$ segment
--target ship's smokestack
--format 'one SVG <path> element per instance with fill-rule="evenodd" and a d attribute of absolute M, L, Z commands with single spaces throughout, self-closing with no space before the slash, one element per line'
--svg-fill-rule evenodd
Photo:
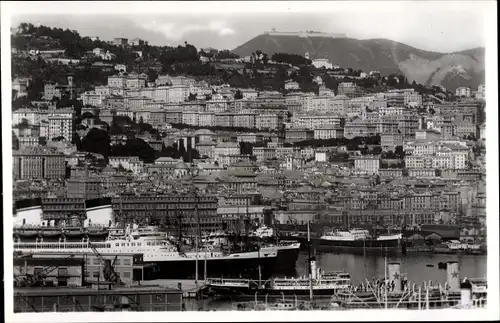
<path fill-rule="evenodd" d="M 347 211 L 343 211 L 342 214 L 343 222 L 343 226 L 345 230 L 349 230 L 350 229 L 349 218 L 349 213 Z"/>
<path fill-rule="evenodd" d="M 447 263 L 447 282 L 449 287 L 451 291 L 457 291 L 457 293 L 460 289 L 460 272 L 459 263 L 455 261 L 450 261 L 448 262 Z"/>
<path fill-rule="evenodd" d="M 310 263 L 311 269 L 311 278 L 313 279 L 317 279 L 317 270 L 316 259 L 315 257 L 311 257 Z"/>
<path fill-rule="evenodd" d="M 461 306 L 466 307 L 467 307 L 471 305 L 471 293 L 472 285 L 467 279 L 463 279 L 465 280 L 461 283 L 460 282 L 461 302 Z"/>
<path fill-rule="evenodd" d="M 388 278 L 391 283 L 394 282 L 394 291 L 400 291 L 402 290 L 401 279 L 400 263 L 389 263 L 388 266 Z"/>

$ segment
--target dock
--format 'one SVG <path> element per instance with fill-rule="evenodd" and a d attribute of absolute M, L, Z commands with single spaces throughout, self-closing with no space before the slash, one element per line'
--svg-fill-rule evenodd
<path fill-rule="evenodd" d="M 204 280 L 198 280 L 198 283 L 194 280 L 187 280 L 165 279 L 157 279 L 159 280 L 142 281 L 141 284 L 143 286 L 159 286 L 168 289 L 172 289 L 181 290 L 184 298 L 196 298 L 200 295 L 200 291 L 205 287 L 206 283 Z"/>
<path fill-rule="evenodd" d="M 140 287 L 115 287 L 111 289 L 82 287 L 59 287 L 49 288 L 45 287 L 39 288 L 35 287 L 19 288 L 14 289 L 14 313 L 31 312 L 85 312 L 118 311 L 182 311 L 184 307 L 182 293 L 177 289 L 171 289 L 155 286 L 142 286 Z"/>

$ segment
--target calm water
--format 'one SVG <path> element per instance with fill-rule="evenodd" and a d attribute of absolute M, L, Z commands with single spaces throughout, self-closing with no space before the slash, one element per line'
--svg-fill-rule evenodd
<path fill-rule="evenodd" d="M 440 282 L 444 284 L 446 281 L 446 270 L 438 269 L 438 262 L 455 261 L 459 262 L 461 277 L 477 278 L 486 277 L 487 265 L 487 255 L 439 255 L 429 254 L 427 255 L 413 255 L 402 257 L 387 257 L 387 262 L 401 262 L 401 272 L 406 274 L 409 281 L 416 283 L 432 280 L 434 282 Z M 376 256 L 369 256 L 346 254 L 320 253 L 316 254 L 317 266 L 326 272 L 344 270 L 350 273 L 353 283 L 358 283 L 365 280 L 365 277 L 370 280 L 374 277 L 384 277 L 384 257 Z M 307 252 L 300 253 L 296 266 L 298 275 L 302 275 L 307 274 Z M 426 264 L 431 264 L 435 267 L 427 267 Z"/>
<path fill-rule="evenodd" d="M 446 281 L 446 270 L 438 269 L 438 262 L 454 261 L 458 261 L 460 266 L 460 277 L 464 277 L 477 278 L 486 277 L 487 263 L 487 255 L 430 255 L 414 255 L 402 257 L 387 257 L 387 263 L 392 262 L 401 262 L 401 272 L 405 274 L 410 282 L 418 284 L 430 280 L 436 283 L 440 283 L 444 284 Z M 347 254 L 319 253 L 316 256 L 318 267 L 326 272 L 344 270 L 350 273 L 353 285 L 365 280 L 365 277 L 370 280 L 375 277 L 383 277 L 385 258 L 378 256 L 367 256 Z M 189 300 L 185 301 L 187 311 L 210 310 L 223 311 L 234 310 L 229 300 L 216 300 L 208 299 L 203 301 Z M 301 252 L 298 259 L 296 266 L 297 275 L 305 275 L 307 272 L 307 252 Z M 253 301 L 254 297 L 250 295 L 246 301 Z M 427 267 L 426 264 L 433 264 L 435 267 Z M 264 298 L 259 295 L 259 300 L 264 302 Z M 243 301 L 242 298 L 237 301 Z"/>

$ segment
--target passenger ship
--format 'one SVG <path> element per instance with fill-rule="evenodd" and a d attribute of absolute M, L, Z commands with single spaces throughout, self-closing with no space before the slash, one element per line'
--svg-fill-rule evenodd
<path fill-rule="evenodd" d="M 403 253 L 402 238 L 402 234 L 371 236 L 368 230 L 362 229 L 351 229 L 346 231 L 338 230 L 327 232 L 320 237 L 312 240 L 317 250 L 362 253 L 371 253 L 375 252 L 382 253 Z"/>
<path fill-rule="evenodd" d="M 170 241 L 166 239 L 165 235 L 150 228 L 144 229 L 140 232 L 129 230 L 125 236 L 115 236 L 100 242 L 92 242 L 86 237 L 78 242 L 69 242 L 61 239 L 57 242 L 44 242 L 40 236 L 35 242 L 28 242 L 14 241 L 14 251 L 31 254 L 46 254 L 66 256 L 72 254 L 86 254 L 96 252 L 100 254 L 142 254 L 144 264 L 151 264 L 149 271 L 145 276 L 151 279 L 195 279 L 196 265 L 198 261 L 198 277 L 205 277 L 205 267 L 207 276 L 254 278 L 261 276 L 267 278 L 272 275 L 278 252 L 277 248 L 270 247 L 255 251 L 235 253 L 230 253 L 220 250 L 207 248 L 184 252 Z"/>

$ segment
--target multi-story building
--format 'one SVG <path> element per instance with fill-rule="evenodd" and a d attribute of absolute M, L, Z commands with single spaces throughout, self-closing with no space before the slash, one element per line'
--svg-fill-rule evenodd
<path fill-rule="evenodd" d="M 286 129 L 285 132 L 285 142 L 289 143 L 293 143 L 301 141 L 309 140 L 310 139 L 314 139 L 314 132 L 313 130 L 303 129 Z"/>
<path fill-rule="evenodd" d="M 48 119 L 49 124 L 48 127 L 48 140 L 58 137 L 64 137 L 65 140 L 70 141 L 72 140 L 73 132 L 73 121 L 75 114 L 72 109 L 62 109 L 49 112 Z"/>
<path fill-rule="evenodd" d="M 356 169 L 370 173 L 376 174 L 379 171 L 381 162 L 380 156 L 360 156 L 354 158 L 354 165 L 355 169 Z"/>
<path fill-rule="evenodd" d="M 381 140 L 381 147 L 382 149 L 387 151 L 389 150 L 394 152 L 396 146 L 402 146 L 403 144 L 403 135 L 399 133 L 382 133 L 380 134 Z"/>
<path fill-rule="evenodd" d="M 122 74 L 118 74 L 118 75 L 109 76 L 107 85 L 111 88 L 125 88 L 126 86 L 126 82 L 127 78 L 126 76 Z"/>
<path fill-rule="evenodd" d="M 39 125 L 43 121 L 48 121 L 48 110 L 30 109 L 23 108 L 18 110 L 12 111 L 12 125 L 16 125 L 22 123 L 24 118 L 30 125 Z"/>
<path fill-rule="evenodd" d="M 154 222 L 163 224 L 177 229 L 181 228 L 186 232 L 190 232 L 194 226 L 200 225 L 200 229 L 212 231 L 222 228 L 222 219 L 217 214 L 217 209 L 218 205 L 217 196 L 185 194 L 155 195 L 150 196 L 141 194 L 141 196 L 130 196 L 124 195 L 112 199 L 113 209 L 121 214 L 122 219 L 149 219 Z M 179 219 L 181 224 L 177 225 Z"/>
<path fill-rule="evenodd" d="M 237 138 L 237 142 L 242 142 L 255 143 L 260 142 L 262 141 L 264 137 L 262 134 L 248 133 L 238 133 Z"/>
<path fill-rule="evenodd" d="M 249 111 L 248 110 L 244 110 L 237 113 L 235 114 L 233 118 L 233 127 L 237 127 L 254 129 L 256 125 L 256 118 L 257 114 Z"/>
<path fill-rule="evenodd" d="M 461 138 L 465 137 L 472 136 L 475 138 L 479 137 L 478 136 L 478 128 L 476 124 L 470 123 L 460 122 L 462 123 L 455 123 L 454 126 L 454 133 L 457 137 Z"/>
<path fill-rule="evenodd" d="M 320 69 L 320 68 L 331 69 L 333 68 L 333 64 L 328 61 L 330 60 L 326 59 L 313 59 L 312 61 L 312 65 L 317 68 Z"/>
<path fill-rule="evenodd" d="M 30 147 L 36 147 L 40 145 L 40 140 L 39 136 L 20 136 L 22 137 L 18 137 L 18 148 L 22 150 L 22 149 Z M 13 149 L 15 149 L 14 146 Z"/>
<path fill-rule="evenodd" d="M 182 118 L 183 114 L 181 110 L 165 110 L 165 122 L 169 124 L 178 124 L 182 123 Z"/>
<path fill-rule="evenodd" d="M 125 97 L 124 100 L 124 108 L 134 110 L 142 110 L 153 101 L 152 100 L 151 98 L 143 97 Z"/>
<path fill-rule="evenodd" d="M 173 86 L 168 88 L 166 100 L 164 101 L 171 102 L 182 102 L 187 101 L 190 92 L 189 85 L 175 85 Z"/>
<path fill-rule="evenodd" d="M 125 105 L 125 98 L 122 96 L 113 96 L 103 99 L 103 107 L 104 109 L 115 110 L 120 110 L 124 109 Z"/>
<path fill-rule="evenodd" d="M 333 114 L 342 115 L 345 113 L 347 104 L 347 97 L 343 96 L 338 96 L 336 97 L 329 95 L 316 96 L 308 94 L 302 96 L 300 100 L 301 107 L 301 111 L 306 113 L 310 112 L 322 114 Z"/>
<path fill-rule="evenodd" d="M 264 147 L 254 147 L 253 150 L 253 155 L 257 157 L 256 158 L 257 162 L 261 162 L 277 158 L 276 155 L 276 148 Z"/>
<path fill-rule="evenodd" d="M 344 136 L 344 129 L 336 125 L 330 125 L 326 124 L 326 125 L 321 126 L 314 129 L 314 139 L 330 139 L 334 138 L 336 139 L 345 137 Z"/>
<path fill-rule="evenodd" d="M 273 113 L 265 113 L 261 114 L 257 114 L 255 118 L 255 128 L 260 129 L 277 130 L 279 125 L 279 118 L 277 114 Z"/>
<path fill-rule="evenodd" d="M 338 128 L 340 128 L 343 122 L 343 118 L 337 115 L 328 114 L 316 115 L 298 114 L 293 116 L 291 122 L 292 128 L 305 129 L 309 129 L 313 130 L 326 125 L 332 125 Z"/>
<path fill-rule="evenodd" d="M 403 115 L 405 108 L 402 106 L 395 106 L 387 105 L 389 106 L 381 107 L 379 109 L 379 113 L 381 116 L 398 115 Z"/>
<path fill-rule="evenodd" d="M 130 74 L 127 76 L 126 83 L 126 87 L 129 89 L 140 89 L 145 87 L 146 86 L 146 82 L 147 76 L 143 74 L 139 75 L 135 74 Z"/>
<path fill-rule="evenodd" d="M 182 123 L 188 125 L 198 126 L 199 124 L 199 111 L 195 110 L 186 110 L 182 112 Z"/>
<path fill-rule="evenodd" d="M 16 91 L 16 96 L 19 97 L 26 96 L 27 94 L 27 89 L 29 85 L 30 80 L 26 78 L 15 78 L 12 82 L 12 90 L 15 91 Z"/>
<path fill-rule="evenodd" d="M 377 134 L 377 125 L 368 120 L 363 120 L 356 118 L 349 121 L 346 121 L 344 127 L 344 137 L 348 139 L 352 139 L 356 137 L 362 137 L 373 136 Z"/>
<path fill-rule="evenodd" d="M 483 104 L 481 101 L 472 101 L 470 102 L 457 102 L 440 104 L 435 106 L 436 113 L 439 113 L 443 115 L 453 116 L 455 122 L 481 123 L 485 121 L 480 119 L 480 111 Z"/>
<path fill-rule="evenodd" d="M 65 155 L 52 150 L 39 147 L 30 147 L 17 151 L 13 151 L 13 171 L 14 179 L 64 179 L 66 172 Z"/>
<path fill-rule="evenodd" d="M 445 170 L 448 169 L 466 169 L 470 160 L 470 148 L 452 143 L 442 142 L 420 142 L 416 143 L 405 143 L 403 148 L 409 153 L 405 157 L 405 163 L 407 168 L 428 168 Z"/>
<path fill-rule="evenodd" d="M 224 112 L 220 113 L 216 113 L 215 116 L 215 126 L 224 127 L 233 127 L 234 125 L 234 119 L 235 113 L 227 112 Z"/>
<path fill-rule="evenodd" d="M 456 90 L 455 95 L 459 97 L 470 97 L 471 95 L 471 91 L 470 87 L 458 87 Z"/>
<path fill-rule="evenodd" d="M 123 38 L 117 37 L 119 38 L 113 38 L 112 45 L 117 46 L 124 46 L 128 44 L 128 40 L 127 38 Z"/>
<path fill-rule="evenodd" d="M 97 93 L 93 91 L 89 91 L 84 93 L 81 96 L 82 102 L 84 106 L 89 105 L 97 107 L 102 107 L 103 103 L 103 100 L 106 96 L 100 93 Z"/>
<path fill-rule="evenodd" d="M 139 38 L 133 38 L 135 39 L 128 40 L 129 47 L 130 46 L 143 46 L 145 42 L 143 42 L 145 41 Z"/>
<path fill-rule="evenodd" d="M 286 81 L 284 86 L 285 90 L 299 90 L 300 88 L 299 84 L 297 82 L 293 81 Z"/>
<path fill-rule="evenodd" d="M 399 123 L 396 121 L 389 118 L 381 117 L 375 120 L 374 120 L 376 127 L 376 132 L 380 134 L 388 134 L 397 133 L 398 131 Z"/>
<path fill-rule="evenodd" d="M 55 97 L 60 99 L 62 94 L 61 95 L 61 91 L 55 83 L 50 82 L 44 84 L 44 93 L 43 98 L 46 100 L 51 100 Z"/>
<path fill-rule="evenodd" d="M 404 94 L 404 105 L 410 107 L 414 107 L 421 106 L 422 104 L 422 94 L 421 96 L 418 92 L 410 91 L 406 91 Z"/>
<path fill-rule="evenodd" d="M 241 150 L 240 147 L 239 143 L 235 142 L 223 142 L 216 144 L 218 145 L 214 147 L 214 158 L 217 160 L 218 156 L 225 155 L 239 155 Z"/>

